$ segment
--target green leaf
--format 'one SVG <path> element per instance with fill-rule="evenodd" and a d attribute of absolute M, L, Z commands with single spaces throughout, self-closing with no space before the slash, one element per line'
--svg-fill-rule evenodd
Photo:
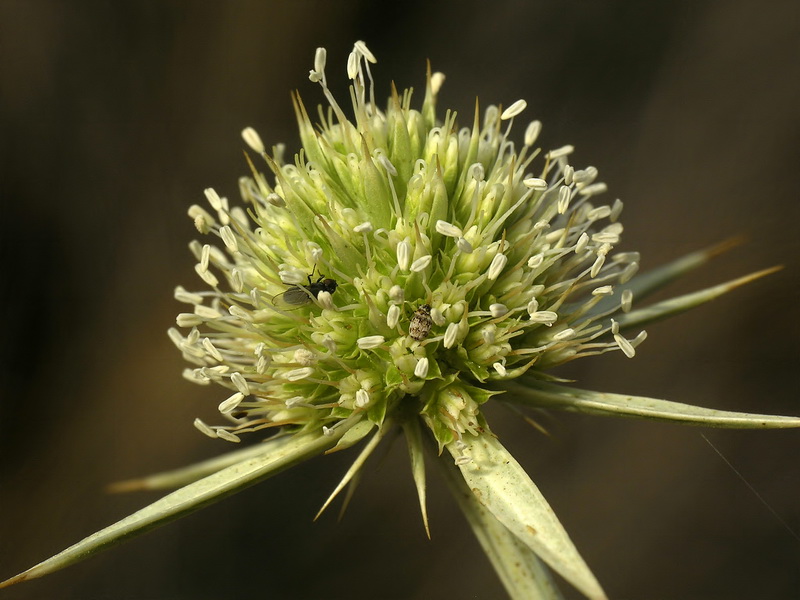
<path fill-rule="evenodd" d="M 145 490 L 172 489 L 191 483 L 231 465 L 250 458 L 273 452 L 291 440 L 291 436 L 281 435 L 270 438 L 261 443 L 236 450 L 184 467 L 154 474 L 141 478 L 112 483 L 107 490 L 115 493 Z"/>
<path fill-rule="evenodd" d="M 426 495 L 426 479 L 424 459 L 424 450 L 422 442 L 422 435 L 420 425 L 420 420 L 415 416 L 403 422 L 403 428 L 406 438 L 410 458 L 412 474 L 414 480 L 418 495 L 421 513 L 426 535 L 430 540 L 430 532 L 427 512 Z"/>
<path fill-rule="evenodd" d="M 477 500 L 503 525 L 542 560 L 590 599 L 595 600 L 605 599 L 606 595 L 574 545 L 552 509 L 536 486 L 512 455 L 489 432 L 477 436 L 465 435 L 461 442 L 449 443 L 447 447 L 454 458 L 471 457 L 470 461 L 459 465 L 463 478 Z"/>
<path fill-rule="evenodd" d="M 489 510 L 477 500 L 457 468 L 447 459 L 437 461 L 452 492 L 475 534 L 512 600 L 562 600 L 562 596 L 547 568 L 531 549 L 517 538 L 510 530 L 497 520 Z"/>
<path fill-rule="evenodd" d="M 756 414 L 712 409 L 654 398 L 599 392 L 540 382 L 530 382 L 528 386 L 515 382 L 508 382 L 503 385 L 510 392 L 503 399 L 533 406 L 557 408 L 572 411 L 606 416 L 625 417 L 677 422 L 682 424 L 724 428 L 758 429 L 771 428 L 787 428 L 800 427 L 800 417 Z"/>
<path fill-rule="evenodd" d="M 314 518 L 314 520 L 318 519 L 332 501 L 360 470 L 368 458 L 383 438 L 385 434 L 391 427 L 392 423 L 387 421 L 375 434 L 367 444 L 348 470 L 340 482 L 324 503 Z"/>
<path fill-rule="evenodd" d="M 737 239 L 732 239 L 712 247 L 690 253 L 666 264 L 636 275 L 627 283 L 616 287 L 614 294 L 604 298 L 590 310 L 587 313 L 588 317 L 604 313 L 620 305 L 622 292 L 626 290 L 633 292 L 634 300 L 640 301 L 691 271 L 703 265 L 713 258 L 741 242 Z M 579 305 L 565 307 L 566 313 L 578 309 Z"/>
<path fill-rule="evenodd" d="M 102 550 L 190 513 L 274 475 L 296 464 L 321 453 L 335 445 L 354 422 L 345 421 L 334 429 L 332 435 L 315 435 L 293 436 L 287 442 L 276 447 L 266 454 L 248 458 L 171 493 L 156 502 L 105 528 L 24 572 L 1 583 L 0 588 L 48 574 L 80 561 Z"/>
<path fill-rule="evenodd" d="M 619 324 L 621 329 L 637 328 L 652 322 L 676 315 L 714 299 L 736 288 L 779 270 L 782 267 L 774 267 L 756 272 L 715 286 L 660 302 L 641 309 L 634 310 L 627 314 L 620 314 L 615 317 Z"/>

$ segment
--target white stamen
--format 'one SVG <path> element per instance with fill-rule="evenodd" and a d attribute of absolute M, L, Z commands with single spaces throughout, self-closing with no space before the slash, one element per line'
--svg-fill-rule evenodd
<path fill-rule="evenodd" d="M 544 260 L 544 256 L 541 254 L 537 254 L 530 257 L 527 262 L 528 267 L 532 269 L 536 269 L 542 264 Z"/>
<path fill-rule="evenodd" d="M 394 302 L 398 303 L 402 303 L 404 300 L 404 290 L 398 285 L 393 285 L 389 291 L 389 296 Z"/>
<path fill-rule="evenodd" d="M 198 263 L 195 266 L 195 270 L 199 277 L 207 284 L 212 287 L 216 288 L 219 282 L 216 276 L 210 271 L 206 269 L 202 269 L 202 265 Z"/>
<path fill-rule="evenodd" d="M 265 152 L 265 147 L 258 133 L 251 127 L 247 127 L 241 131 L 242 138 L 251 149 L 260 154 Z"/>
<path fill-rule="evenodd" d="M 434 72 L 431 77 L 431 89 L 433 94 L 437 95 L 441 88 L 445 80 L 445 75 L 441 72 Z"/>
<path fill-rule="evenodd" d="M 200 316 L 193 313 L 179 313 L 176 318 L 176 324 L 181 328 L 187 328 L 194 327 L 203 323 L 203 320 Z"/>
<path fill-rule="evenodd" d="M 226 430 L 220 428 L 216 428 L 216 433 L 219 438 L 229 442 L 238 443 L 241 441 L 238 436 Z"/>
<path fill-rule="evenodd" d="M 492 366 L 495 370 L 501 377 L 505 377 L 507 373 L 505 366 L 501 363 L 499 362 L 495 362 Z"/>
<path fill-rule="evenodd" d="M 411 253 L 411 248 L 409 242 L 403 240 L 397 244 L 396 253 L 397 257 L 397 261 L 401 271 L 407 271 L 409 265 Z"/>
<path fill-rule="evenodd" d="M 557 208 L 558 214 L 565 214 L 569 206 L 571 198 L 571 189 L 567 186 L 561 186 L 559 190 L 559 198 L 557 204 Z"/>
<path fill-rule="evenodd" d="M 500 117 L 501 120 L 507 120 L 512 118 L 518 115 L 526 109 L 527 105 L 527 101 L 520 99 L 513 103 L 508 108 L 504 110 Z"/>
<path fill-rule="evenodd" d="M 231 381 L 240 393 L 246 396 L 250 394 L 250 390 L 249 385 L 246 379 L 239 372 L 235 372 L 231 374 Z"/>
<path fill-rule="evenodd" d="M 354 227 L 353 231 L 357 233 L 369 233 L 374 229 L 370 221 L 366 221 Z"/>
<path fill-rule="evenodd" d="M 606 256 L 605 254 L 601 254 L 597 256 L 597 257 L 591 268 L 590 273 L 590 277 L 594 278 L 598 275 L 605 261 Z"/>
<path fill-rule="evenodd" d="M 557 149 L 551 150 L 546 156 L 551 160 L 565 156 L 571 154 L 574 150 L 574 145 L 565 145 Z"/>
<path fill-rule="evenodd" d="M 201 270 L 206 271 L 208 268 L 210 257 L 211 248 L 209 244 L 205 244 L 202 248 L 201 253 L 200 263 L 199 263 Z"/>
<path fill-rule="evenodd" d="M 388 328 L 394 329 L 397 325 L 399 321 L 400 313 L 400 309 L 398 305 L 394 304 L 389 307 L 387 314 L 386 320 Z"/>
<path fill-rule="evenodd" d="M 570 165 L 566 165 L 563 170 L 564 180 L 564 185 L 572 185 L 574 178 L 574 168 Z"/>
<path fill-rule="evenodd" d="M 461 252 L 465 254 L 471 254 L 473 251 L 473 246 L 464 238 L 462 237 L 457 240 L 456 245 Z"/>
<path fill-rule="evenodd" d="M 537 323 L 541 323 L 549 326 L 556 322 L 558 316 L 556 312 L 550 311 L 538 311 L 530 315 L 530 320 Z"/>
<path fill-rule="evenodd" d="M 287 409 L 291 409 L 295 407 L 304 403 L 305 402 L 305 398 L 301 396 L 295 396 L 284 401 L 284 403 Z"/>
<path fill-rule="evenodd" d="M 216 319 L 221 318 L 222 314 L 214 308 L 203 305 L 195 305 L 194 310 L 195 314 L 205 319 Z"/>
<path fill-rule="evenodd" d="M 218 438 L 216 431 L 205 423 L 200 419 L 196 418 L 193 423 L 194 427 L 204 434 L 211 438 Z"/>
<path fill-rule="evenodd" d="M 351 52 L 348 56 L 347 65 L 347 74 L 349 79 L 355 79 L 358 74 L 359 62 L 358 56 L 355 52 Z"/>
<path fill-rule="evenodd" d="M 632 306 L 633 294 L 632 290 L 627 289 L 622 292 L 621 299 L 621 308 L 623 312 L 627 313 L 631 310 Z"/>
<path fill-rule="evenodd" d="M 523 180 L 523 184 L 527 187 L 531 189 L 540 190 L 546 190 L 548 187 L 546 180 L 538 178 L 528 178 Z"/>
<path fill-rule="evenodd" d="M 237 267 L 233 267 L 230 272 L 230 279 L 231 285 L 236 292 L 241 293 L 244 288 L 244 277 L 241 270 Z"/>
<path fill-rule="evenodd" d="M 331 354 L 335 354 L 337 351 L 337 345 L 334 339 L 327 334 L 326 333 L 322 340 L 322 344 Z"/>
<path fill-rule="evenodd" d="M 375 348 L 385 343 L 385 336 L 375 335 L 373 336 L 369 336 L 358 338 L 357 343 L 358 347 L 363 350 Z"/>
<path fill-rule="evenodd" d="M 180 302 L 188 304 L 199 304 L 203 301 L 203 297 L 200 294 L 189 292 L 181 286 L 176 286 L 174 293 L 174 298 Z"/>
<path fill-rule="evenodd" d="M 458 323 L 450 323 L 445 331 L 443 343 L 445 348 L 451 348 L 455 343 L 457 338 L 458 330 Z"/>
<path fill-rule="evenodd" d="M 497 254 L 493 258 L 488 270 L 487 275 L 487 280 L 496 280 L 505 267 L 508 261 L 507 257 L 503 254 Z"/>
<path fill-rule="evenodd" d="M 311 367 L 302 367 L 304 368 L 293 369 L 282 374 L 281 377 L 289 381 L 298 381 L 306 378 L 310 376 L 314 373 L 314 369 Z"/>
<path fill-rule="evenodd" d="M 369 395 L 367 391 L 363 389 L 356 390 L 356 396 L 354 404 L 358 408 L 362 408 L 366 407 L 369 403 L 370 399 Z"/>
<path fill-rule="evenodd" d="M 184 343 L 184 338 L 176 328 L 169 328 L 167 332 L 168 336 L 175 346 L 180 350 Z"/>
<path fill-rule="evenodd" d="M 314 63 L 314 69 L 317 73 L 322 74 L 325 69 L 327 56 L 327 52 L 326 48 L 322 47 L 318 47 L 315 52 Z"/>
<path fill-rule="evenodd" d="M 228 250 L 232 253 L 238 252 L 238 244 L 236 239 L 230 226 L 226 225 L 220 228 L 220 235 Z"/>
<path fill-rule="evenodd" d="M 498 303 L 494 303 L 489 306 L 489 310 L 492 316 L 496 318 L 504 315 L 508 313 L 508 309 L 505 304 Z"/>
<path fill-rule="evenodd" d="M 542 123 L 537 120 L 533 120 L 527 127 L 524 136 L 524 144 L 527 146 L 531 146 L 534 144 L 540 133 L 542 128 Z"/>
<path fill-rule="evenodd" d="M 575 247 L 575 251 L 574 249 L 575 254 L 581 254 L 585 250 L 589 243 L 590 239 L 589 235 L 585 232 L 580 235 Z"/>
<path fill-rule="evenodd" d="M 323 308 L 331 310 L 335 309 L 335 305 L 333 301 L 332 295 L 328 292 L 323 290 L 318 293 L 317 297 L 317 301 Z"/>
<path fill-rule="evenodd" d="M 584 188 L 580 189 L 579 194 L 586 197 L 601 194 L 607 191 L 607 184 L 600 182 L 582 187 Z"/>
<path fill-rule="evenodd" d="M 615 244 L 619 242 L 620 238 L 619 234 L 613 231 L 603 231 L 592 235 L 592 241 L 598 243 L 602 243 Z"/>
<path fill-rule="evenodd" d="M 629 358 L 633 358 L 636 352 L 634 347 L 629 341 L 619 334 L 615 334 L 614 339 L 618 346 L 625 356 Z"/>
<path fill-rule="evenodd" d="M 601 206 L 593 209 L 588 212 L 585 219 L 592 221 L 603 219 L 608 217 L 611 213 L 611 207 L 607 206 Z"/>
<path fill-rule="evenodd" d="M 463 237 L 463 233 L 462 229 L 452 224 L 442 220 L 437 220 L 435 227 L 435 230 L 439 233 L 446 236 L 458 238 Z"/>
<path fill-rule="evenodd" d="M 359 40 L 355 42 L 354 47 L 357 50 L 362 54 L 367 61 L 373 64 L 377 64 L 377 59 L 367 47 L 364 41 Z"/>
<path fill-rule="evenodd" d="M 615 199 L 615 200 L 612 206 L 611 211 L 609 218 L 612 222 L 616 222 L 620 215 L 623 209 L 623 202 L 619 199 Z"/>
<path fill-rule="evenodd" d="M 534 314 L 538 311 L 539 303 L 534 297 L 528 304 L 526 308 L 527 312 L 532 316 Z"/>
<path fill-rule="evenodd" d="M 201 342 L 203 347 L 212 357 L 218 361 L 223 361 L 223 357 L 217 348 L 213 344 L 210 339 L 206 337 Z"/>
<path fill-rule="evenodd" d="M 563 341 L 572 338 L 576 333 L 574 329 L 570 328 L 567 328 L 557 333 L 553 337 L 553 341 Z"/>
<path fill-rule="evenodd" d="M 298 348 L 293 355 L 294 362 L 298 363 L 304 367 L 308 367 L 314 364 L 315 360 L 315 356 L 313 352 L 306 348 Z"/>
<path fill-rule="evenodd" d="M 621 274 L 619 278 L 619 282 L 624 284 L 629 281 L 635 275 L 639 268 L 639 262 L 633 262 L 627 265 L 627 266 Z"/>
<path fill-rule="evenodd" d="M 272 192 L 266 196 L 266 201 L 270 204 L 277 207 L 281 208 L 286 206 L 286 203 L 283 197 L 276 193 Z"/>
<path fill-rule="evenodd" d="M 426 378 L 428 373 L 429 367 L 429 359 L 426 357 L 421 357 L 417 362 L 414 372 L 415 376 L 422 379 Z"/>
<path fill-rule="evenodd" d="M 437 326 L 441 326 L 445 324 L 446 320 L 442 312 L 439 308 L 431 308 L 431 319 Z"/>
<path fill-rule="evenodd" d="M 216 191 L 212 188 L 208 188 L 204 190 L 204 194 L 209 203 L 214 210 L 219 211 L 222 209 L 222 201 Z"/>
<path fill-rule="evenodd" d="M 335 429 L 332 427 L 323 426 L 322 428 L 323 432 L 323 435 L 330 437 L 331 436 L 335 433 Z"/>
<path fill-rule="evenodd" d="M 647 332 L 643 329 L 634 339 L 630 341 L 631 345 L 635 348 L 643 342 L 647 337 Z"/>
<path fill-rule="evenodd" d="M 496 333 L 497 327 L 493 324 L 489 324 L 481 329 L 481 335 L 483 339 L 486 344 L 493 344 L 496 339 Z"/>
<path fill-rule="evenodd" d="M 430 264 L 432 260 L 432 255 L 427 255 L 419 258 L 412 263 L 410 267 L 410 271 L 415 272 L 420 272 L 426 269 Z"/>
<path fill-rule="evenodd" d="M 219 412 L 224 414 L 232 412 L 242 401 L 244 398 L 244 394 L 237 392 L 219 404 L 218 408 Z"/>
<path fill-rule="evenodd" d="M 597 296 L 602 296 L 609 295 L 613 293 L 613 287 L 610 285 L 605 285 L 594 289 L 591 294 Z"/>

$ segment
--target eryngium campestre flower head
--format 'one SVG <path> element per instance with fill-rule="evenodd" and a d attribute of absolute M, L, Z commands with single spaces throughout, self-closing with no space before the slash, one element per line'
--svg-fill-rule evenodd
<path fill-rule="evenodd" d="M 622 233 L 620 201 L 597 201 L 607 190 L 594 167 L 575 169 L 570 163 L 571 145 L 544 153 L 534 146 L 541 126 L 537 120 L 527 124 L 519 147 L 509 137 L 515 119 L 526 109 L 524 100 L 476 113 L 471 127 L 459 128 L 453 111 L 437 117 L 436 98 L 444 76 L 429 73 L 421 109 L 412 109 L 412 93 L 393 90 L 384 111 L 375 102 L 370 69 L 376 58 L 358 41 L 348 60 L 353 117 L 335 101 L 326 84 L 324 49 L 318 50 L 310 78 L 320 84 L 330 106 L 319 109 L 315 126 L 298 96 L 294 99 L 303 148 L 288 164 L 278 146 L 268 153 L 256 132 L 246 128 L 243 139 L 265 160 L 270 176 L 255 169 L 239 185 L 246 207 L 234 207 L 212 190 L 205 190 L 212 211 L 194 205 L 189 212 L 199 232 L 216 242 L 191 244 L 206 291 L 176 290 L 176 298 L 193 309 L 180 315 L 169 335 L 193 367 L 184 373 L 194 383 L 218 383 L 232 392 L 218 405 L 223 424 L 210 426 L 197 419 L 196 426 L 209 436 L 235 442 L 248 431 L 273 430 L 268 440 L 190 467 L 115 485 L 116 489 L 184 487 L 5 582 L 1 587 L 55 571 L 132 535 L 158 526 L 318 454 L 349 447 L 373 434 L 325 505 L 352 479 L 387 432 L 400 425 L 406 436 L 426 532 L 424 439 L 452 456 L 437 463 L 508 592 L 514 598 L 561 598 L 542 560 L 591 599 L 606 596 L 535 484 L 489 430 L 480 408 L 489 399 L 587 412 L 724 427 L 798 427 L 800 418 L 728 412 L 646 398 L 569 388 L 545 370 L 576 358 L 617 349 L 632 358 L 645 332 L 628 339 L 621 332 L 702 304 L 770 270 L 632 311 L 634 293 L 640 299 L 716 254 L 720 248 L 698 252 L 638 276 L 638 254 L 614 252 Z"/>
<path fill-rule="evenodd" d="M 349 57 L 348 73 L 353 82 L 351 119 L 326 88 L 325 51 L 319 49 L 310 79 L 319 83 L 329 102 L 315 127 L 299 98 L 294 99 L 304 149 L 289 163 L 277 152 L 267 154 L 256 132 L 247 128 L 243 137 L 266 161 L 271 177 L 256 171 L 239 183 L 246 208 L 233 207 L 211 189 L 205 191 L 212 211 L 194 205 L 189 212 L 199 230 L 213 241 L 191 245 L 198 262 L 195 270 L 212 291 L 191 294 L 179 287 L 176 298 L 193 306 L 191 312 L 179 315 L 178 326 L 189 330 L 185 337 L 175 329 L 169 333 L 188 361 L 197 366 L 185 375 L 195 383 L 219 383 L 233 393 L 219 405 L 225 425 L 196 424 L 204 433 L 235 442 L 242 433 L 276 427 L 332 431 L 350 417 L 379 425 L 397 413 L 421 415 L 441 448 L 487 428 L 479 407 L 498 392 L 487 384 L 528 376 L 581 356 L 619 349 L 631 358 L 644 333 L 629 341 L 620 334 L 613 316 L 631 308 L 631 293 L 604 302 L 638 269 L 638 254 L 615 252 L 622 232 L 620 200 L 598 201 L 606 190 L 593 166 L 577 169 L 570 164 L 571 145 L 544 153 L 534 147 L 541 125 L 537 120 L 526 125 L 521 147 L 508 136 L 526 103 L 518 100 L 505 109 L 491 105 L 468 127 L 459 127 L 452 111 L 439 120 L 435 107 L 443 75 L 429 73 L 421 109 L 412 109 L 412 91 L 393 92 L 384 111 L 375 102 L 369 67 L 376 59 L 360 42 Z"/>

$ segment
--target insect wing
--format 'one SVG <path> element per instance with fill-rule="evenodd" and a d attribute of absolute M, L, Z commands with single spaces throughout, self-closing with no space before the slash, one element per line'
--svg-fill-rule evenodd
<path fill-rule="evenodd" d="M 293 310 L 307 304 L 311 301 L 308 290 L 298 286 L 293 286 L 284 292 L 273 297 L 272 304 L 276 307 L 283 310 Z"/>

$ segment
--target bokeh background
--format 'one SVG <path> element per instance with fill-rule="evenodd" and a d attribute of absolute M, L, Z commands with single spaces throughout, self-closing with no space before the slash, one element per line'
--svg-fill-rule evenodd
<path fill-rule="evenodd" d="M 317 45 L 329 48 L 328 74 L 338 97 L 346 98 L 345 60 L 354 40 L 364 39 L 377 56 L 377 90 L 423 85 L 426 59 L 447 76 L 440 106 L 457 108 L 468 123 L 476 95 L 486 104 L 528 99 L 525 117 L 544 121 L 543 146 L 576 145 L 575 165 L 597 165 L 612 194 L 626 201 L 624 249 L 642 251 L 644 268 L 741 234 L 747 241 L 674 288 L 679 293 L 780 263 L 786 269 L 667 324 L 657 324 L 633 361 L 616 354 L 583 361 L 563 371 L 587 388 L 655 396 L 733 410 L 800 415 L 800 267 L 798 169 L 800 158 L 800 5 L 795 0 L 530 2 L 256 2 L 0 0 L 0 154 L 2 335 L 0 373 L 0 577 L 10 576 L 155 499 L 159 494 L 106 495 L 106 483 L 181 465 L 229 449 L 192 428 L 194 416 L 211 418 L 223 391 L 194 386 L 181 379 L 182 360 L 164 334 L 181 308 L 171 297 L 175 284 L 199 287 L 187 245 L 196 234 L 185 210 L 210 186 L 233 198 L 245 168 L 239 131 L 251 124 L 268 144 L 283 142 L 297 150 L 289 90 L 298 89 L 309 106 L 323 98 L 307 77 Z M 800 498 L 800 432 L 715 431 L 558 413 L 544 420 L 549 438 L 501 410 L 490 415 L 494 428 L 541 487 L 612 599 L 785 599 L 800 595 Z M 351 599 L 503 598 L 504 592 L 435 470 L 429 470 L 432 541 L 424 537 L 403 443 L 368 463 L 366 476 L 341 524 L 334 509 L 315 524 L 310 521 L 353 455 L 319 459 L 55 575 L 0 592 L 2 599 Z M 787 524 L 779 522 L 700 435 L 704 433 Z"/>

